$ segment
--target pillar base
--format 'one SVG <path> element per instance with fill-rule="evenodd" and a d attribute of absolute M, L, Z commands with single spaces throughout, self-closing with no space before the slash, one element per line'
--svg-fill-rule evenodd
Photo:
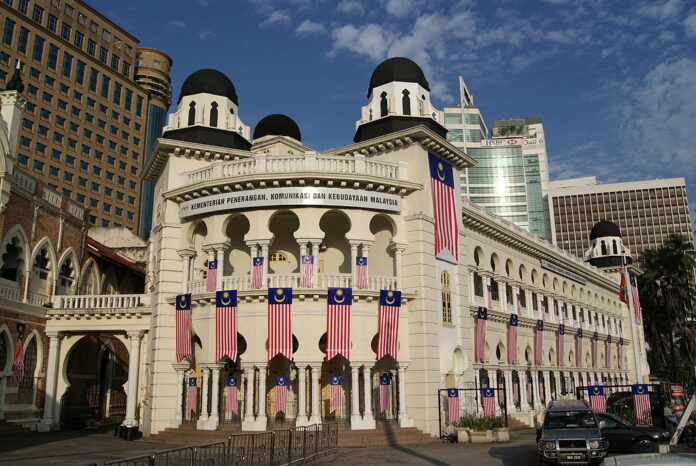
<path fill-rule="evenodd" d="M 309 425 L 317 424 L 321 424 L 322 422 L 321 417 L 319 416 L 311 416 L 309 419 Z"/>
<path fill-rule="evenodd" d="M 399 415 L 399 426 L 403 428 L 414 427 L 414 424 L 412 419 L 407 416 L 408 415 L 402 414 L 404 415 Z"/>
<path fill-rule="evenodd" d="M 376 428 L 376 423 L 374 419 L 360 419 L 354 420 L 356 421 L 351 420 L 351 430 L 371 430 Z"/>
<path fill-rule="evenodd" d="M 308 416 L 297 417 L 295 424 L 297 426 L 305 426 L 310 425 L 312 424 L 308 418 L 306 417 Z"/>
<path fill-rule="evenodd" d="M 37 425 L 37 431 L 40 432 L 48 432 L 54 430 L 53 419 L 51 418 L 42 418 Z"/>
<path fill-rule="evenodd" d="M 174 418 L 169 420 L 167 427 L 173 428 L 177 428 L 181 427 L 182 423 L 182 419 L 176 418 L 177 417 Z"/>
<path fill-rule="evenodd" d="M 249 420 L 242 420 L 241 431 L 266 431 L 267 425 L 267 421 L 264 417 L 263 419 Z"/>
<path fill-rule="evenodd" d="M 196 426 L 197 430 L 215 430 L 218 428 L 219 420 L 215 420 L 211 418 L 203 420 L 198 420 Z"/>

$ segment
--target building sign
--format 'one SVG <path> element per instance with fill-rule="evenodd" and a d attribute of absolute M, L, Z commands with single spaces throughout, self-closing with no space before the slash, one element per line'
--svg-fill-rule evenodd
<path fill-rule="evenodd" d="M 540 145 L 544 144 L 544 139 L 538 138 L 497 138 L 495 139 L 482 139 L 480 142 L 482 147 L 496 147 L 515 146 L 519 145 L 524 146 L 536 145 Z"/>
<path fill-rule="evenodd" d="M 185 218 L 202 214 L 231 210 L 285 206 L 315 206 L 348 207 L 394 212 L 401 212 L 401 198 L 397 195 L 357 189 L 328 188 L 324 187 L 289 187 L 287 188 L 270 188 L 212 195 L 186 201 L 180 204 L 179 217 Z"/>
<path fill-rule="evenodd" d="M 540 259 L 541 267 L 559 274 L 565 277 L 580 283 L 585 284 L 587 283 L 587 280 L 583 277 L 571 271 L 557 265 L 544 259 Z"/>

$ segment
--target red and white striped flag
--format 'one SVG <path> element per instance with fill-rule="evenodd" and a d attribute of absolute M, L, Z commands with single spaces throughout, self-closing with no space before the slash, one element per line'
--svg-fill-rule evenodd
<path fill-rule="evenodd" d="M 526 391 L 527 403 L 530 404 L 533 402 L 533 381 L 531 376 L 527 376 L 526 381 Z"/>
<path fill-rule="evenodd" d="M 215 320 L 216 342 L 216 362 L 227 355 L 233 363 L 237 358 L 237 290 L 216 291 L 216 309 Z"/>
<path fill-rule="evenodd" d="M 301 274 L 300 287 L 305 288 L 314 288 L 314 255 L 301 255 Z"/>
<path fill-rule="evenodd" d="M 619 300 L 623 302 L 628 306 L 629 302 L 627 286 L 626 270 L 625 267 L 624 257 L 622 254 L 621 259 L 620 279 L 619 290 Z"/>
<path fill-rule="evenodd" d="M 493 305 L 493 300 L 492 293 L 493 289 L 492 285 L 488 285 L 486 286 L 487 292 L 487 308 L 492 311 Z"/>
<path fill-rule="evenodd" d="M 618 368 L 621 369 L 623 365 L 622 362 L 623 339 L 622 337 L 621 337 L 620 337 L 617 344 L 617 358 Z"/>
<path fill-rule="evenodd" d="M 264 257 L 253 257 L 252 260 L 251 283 L 251 289 L 260 289 L 264 287 L 263 281 L 264 267 Z"/>
<path fill-rule="evenodd" d="M 600 412 L 606 412 L 606 399 L 604 391 L 604 387 L 600 385 L 592 385 L 588 387 L 589 399 L 591 408 L 595 411 Z"/>
<path fill-rule="evenodd" d="M 380 411 L 385 412 L 389 411 L 391 406 L 391 375 L 381 375 L 379 379 L 380 387 L 379 399 L 380 403 Z"/>
<path fill-rule="evenodd" d="M 21 382 L 24 376 L 23 348 L 21 338 L 18 341 L 17 347 L 15 351 L 12 368 L 13 378 L 16 382 Z"/>
<path fill-rule="evenodd" d="M 653 426 L 652 417 L 650 395 L 649 396 L 648 386 L 644 384 L 633 384 L 632 389 L 636 421 L 636 425 L 649 426 Z"/>
<path fill-rule="evenodd" d="M 456 204 L 456 199 L 453 168 L 447 163 L 430 153 L 429 158 L 431 185 L 435 223 L 435 257 L 457 264 L 459 255 L 459 214 Z"/>
<path fill-rule="evenodd" d="M 343 409 L 343 403 L 342 376 L 329 376 L 329 412 L 335 412 L 340 413 Z"/>
<path fill-rule="evenodd" d="M 542 319 L 537 320 L 535 338 L 535 365 L 543 365 L 543 344 L 544 322 Z"/>
<path fill-rule="evenodd" d="M 227 377 L 225 391 L 225 412 L 238 414 L 238 381 L 237 377 Z"/>
<path fill-rule="evenodd" d="M 545 402 L 546 400 L 545 385 L 545 381 L 542 375 L 540 374 L 539 373 L 538 384 L 539 399 L 541 402 Z"/>
<path fill-rule="evenodd" d="M 564 355 L 565 328 L 565 325 L 562 323 L 559 325 L 557 337 L 558 340 L 557 345 L 558 354 L 557 352 L 557 366 L 564 366 L 565 362 Z"/>
<path fill-rule="evenodd" d="M 286 413 L 287 407 L 287 395 L 288 377 L 284 376 L 276 377 L 275 405 L 276 409 L 276 414 L 280 412 Z"/>
<path fill-rule="evenodd" d="M 520 299 L 521 295 L 522 294 L 518 293 L 516 295 L 516 313 L 519 315 L 521 315 L 521 303 Z"/>
<path fill-rule="evenodd" d="M 598 332 L 595 331 L 593 334 L 592 341 L 591 354 L 592 352 L 591 358 L 592 356 L 592 366 L 593 368 L 597 368 L 598 349 L 598 341 L 599 339 Z"/>
<path fill-rule="evenodd" d="M 516 406 L 520 404 L 520 380 L 518 376 L 513 376 L 512 384 L 514 385 L 512 387 L 513 393 L 512 392 L 513 397 L 513 402 Z"/>
<path fill-rule="evenodd" d="M 496 410 L 495 401 L 495 388 L 482 388 L 481 391 L 482 401 L 483 413 L 485 417 L 495 417 Z"/>
<path fill-rule="evenodd" d="M 269 288 L 268 297 L 268 361 L 278 354 L 281 354 L 290 359 L 292 358 L 292 341 L 291 318 L 292 292 L 292 288 Z"/>
<path fill-rule="evenodd" d="M 175 326 L 176 334 L 176 358 L 178 363 L 185 358 L 192 360 L 191 345 L 191 294 L 184 294 L 176 296 L 176 312 Z"/>
<path fill-rule="evenodd" d="M 611 351 L 612 339 L 611 335 L 608 335 L 606 340 L 605 357 L 605 367 L 607 368 L 611 368 Z"/>
<path fill-rule="evenodd" d="M 326 354 L 326 361 L 330 360 L 337 355 L 342 355 L 346 360 L 350 361 L 350 336 L 352 293 L 352 288 L 329 288 L 327 295 L 327 331 Z"/>
<path fill-rule="evenodd" d="M 486 325 L 488 317 L 488 310 L 484 307 L 478 307 L 477 314 L 477 318 L 475 324 L 475 358 L 476 362 L 485 362 Z"/>
<path fill-rule="evenodd" d="M 517 350 L 518 342 L 518 332 L 519 318 L 517 314 L 511 314 L 509 319 L 508 340 L 508 364 L 517 364 L 518 360 L 518 348 Z"/>
<path fill-rule="evenodd" d="M 399 317 L 401 302 L 401 291 L 380 290 L 379 312 L 378 319 L 378 345 L 376 359 L 378 360 L 387 355 L 391 355 L 396 360 L 398 360 L 397 356 L 399 323 Z"/>
<path fill-rule="evenodd" d="M 208 260 L 207 277 L 207 286 L 206 288 L 208 292 L 216 291 L 217 285 L 217 272 L 218 264 L 217 260 Z"/>
<path fill-rule="evenodd" d="M 186 398 L 186 409 L 187 413 L 193 412 L 196 413 L 197 411 L 197 398 L 198 394 L 197 379 L 196 377 L 190 377 L 188 380 L 188 384 Z"/>
<path fill-rule="evenodd" d="M 582 328 L 577 328 L 576 345 L 576 367 L 582 367 L 583 356 L 582 351 L 583 353 L 583 332 Z"/>
<path fill-rule="evenodd" d="M 358 256 L 356 259 L 356 288 L 361 289 L 367 289 L 369 285 L 368 284 L 368 257 Z"/>
<path fill-rule="evenodd" d="M 505 382 L 505 378 L 502 376 L 498 376 L 497 379 L 497 383 L 496 388 L 498 403 L 501 407 L 503 405 L 505 401 L 504 399 L 506 386 Z"/>
<path fill-rule="evenodd" d="M 635 315 L 635 319 L 636 323 L 641 324 L 642 320 L 642 308 L 641 308 L 639 292 L 636 277 L 629 273 L 631 288 L 631 293 L 634 309 Z"/>
<path fill-rule="evenodd" d="M 458 388 L 447 388 L 447 394 L 448 404 L 447 419 L 448 423 L 453 424 L 458 424 L 460 420 L 459 399 Z"/>

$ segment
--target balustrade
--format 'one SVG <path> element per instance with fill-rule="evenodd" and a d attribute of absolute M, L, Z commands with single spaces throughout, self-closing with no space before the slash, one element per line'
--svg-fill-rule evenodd
<path fill-rule="evenodd" d="M 19 300 L 19 285 L 15 282 L 10 281 L 2 279 L 0 279 L 0 297 L 10 300 L 15 300 L 15 301 Z"/>
<path fill-rule="evenodd" d="M 49 296 L 46 294 L 38 292 L 28 292 L 28 302 L 35 306 L 42 306 L 49 302 Z"/>
<path fill-rule="evenodd" d="M 55 296 L 55 308 L 60 309 L 117 309 L 134 308 L 150 304 L 150 296 L 143 294 L 124 294 L 120 295 L 61 295 Z"/>

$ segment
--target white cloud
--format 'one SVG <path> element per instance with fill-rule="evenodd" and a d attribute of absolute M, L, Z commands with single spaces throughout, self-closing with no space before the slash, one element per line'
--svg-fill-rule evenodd
<path fill-rule="evenodd" d="M 375 61 L 385 58 L 388 47 L 395 39 L 394 34 L 385 30 L 379 25 L 371 23 L 358 27 L 348 25 L 334 29 L 332 35 L 334 42 L 330 54 L 333 55 L 341 51 L 348 51 L 365 56 Z"/>
<path fill-rule="evenodd" d="M 204 41 L 211 38 L 216 36 L 217 35 L 214 31 L 210 30 L 206 30 L 201 32 L 198 34 L 199 39 L 203 40 Z"/>
<path fill-rule="evenodd" d="M 168 23 L 168 25 L 169 29 L 173 31 L 179 29 L 185 29 L 186 27 L 186 22 L 182 20 L 173 20 Z"/>
<path fill-rule="evenodd" d="M 357 0 L 341 0 L 337 7 L 340 12 L 347 14 L 353 14 L 360 15 L 364 13 L 364 9 L 362 4 Z"/>
<path fill-rule="evenodd" d="M 296 33 L 302 35 L 318 34 L 322 34 L 326 32 L 326 28 L 322 24 L 308 20 L 304 20 L 296 29 Z"/>
<path fill-rule="evenodd" d="M 693 13 L 683 20 L 684 31 L 687 36 L 692 38 L 696 36 L 696 13 Z"/>
<path fill-rule="evenodd" d="M 682 0 L 665 0 L 664 2 L 657 4 L 655 2 L 651 2 L 647 5 L 642 6 L 638 10 L 642 15 L 659 20 L 668 20 L 676 17 L 681 12 L 683 5 Z"/>
<path fill-rule="evenodd" d="M 418 0 L 387 0 L 385 7 L 386 11 L 393 16 L 400 18 L 408 16 L 414 16 L 418 9 Z"/>
<path fill-rule="evenodd" d="M 286 10 L 274 10 L 261 24 L 262 27 L 267 27 L 275 25 L 279 25 L 286 26 L 291 23 L 291 18 L 289 14 Z"/>

